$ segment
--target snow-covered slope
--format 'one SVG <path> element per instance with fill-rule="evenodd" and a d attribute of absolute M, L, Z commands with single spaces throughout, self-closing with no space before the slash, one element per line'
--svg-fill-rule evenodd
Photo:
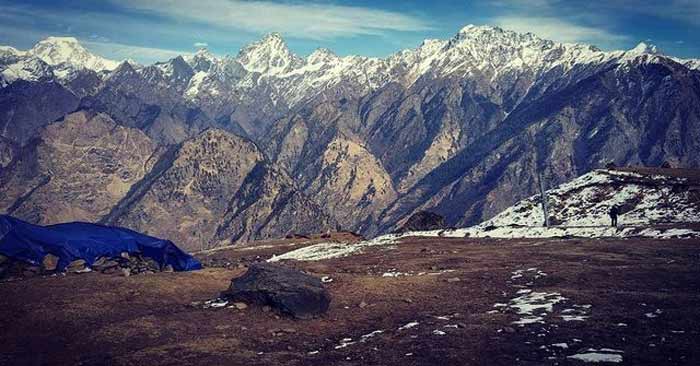
<path fill-rule="evenodd" d="M 72 37 L 48 37 L 35 45 L 32 49 L 25 51 L 18 50 L 12 47 L 0 46 L 0 73 L 2 77 L 0 81 L 0 86 L 4 87 L 17 80 L 35 81 L 56 79 L 62 83 L 67 83 L 78 76 L 81 71 L 87 70 L 97 72 L 113 71 L 120 63 L 93 54 L 80 44 L 78 40 Z"/>
<path fill-rule="evenodd" d="M 49 80 L 54 77 L 54 74 L 51 67 L 40 59 L 34 58 L 24 58 L 8 65 L 4 69 L 0 69 L 0 87 L 3 87 L 19 79 L 23 80 L 32 81 Z"/>
<path fill-rule="evenodd" d="M 687 235 L 695 236 L 700 234 L 682 227 L 688 224 L 700 223 L 700 185 L 685 178 L 657 175 L 644 175 L 632 172 L 611 170 L 595 170 L 547 192 L 551 228 L 542 228 L 544 219 L 540 195 L 536 195 L 521 201 L 489 220 L 473 227 L 442 232 L 410 233 L 406 235 L 439 235 L 459 237 L 467 236 L 478 237 L 543 237 L 566 236 L 596 237 L 607 236 L 623 236 L 680 237 Z M 610 227 L 609 209 L 614 205 L 620 209 L 619 229 Z"/>
<path fill-rule="evenodd" d="M 609 224 L 607 213 L 610 207 L 614 205 L 621 208 L 621 225 L 647 225 L 651 224 L 700 222 L 700 192 L 688 190 L 688 179 L 670 177 L 661 175 L 647 176 L 629 172 L 610 170 L 596 170 L 547 192 L 547 197 L 550 210 L 550 220 L 554 225 L 573 226 L 592 226 Z M 543 216 L 540 196 L 533 196 L 518 203 L 482 225 L 501 226 L 513 225 L 538 226 L 542 224 Z"/>
<path fill-rule="evenodd" d="M 27 52 L 28 55 L 32 55 L 42 60 L 51 66 L 66 65 L 80 69 L 87 69 L 97 71 L 114 70 L 119 64 L 119 62 L 107 59 L 93 54 L 81 45 L 76 38 L 70 37 L 48 37 L 35 45 L 32 49 Z"/>

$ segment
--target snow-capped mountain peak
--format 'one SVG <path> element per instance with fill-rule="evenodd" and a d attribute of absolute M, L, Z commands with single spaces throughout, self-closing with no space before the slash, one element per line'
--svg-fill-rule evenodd
<path fill-rule="evenodd" d="M 48 37 L 35 45 L 28 53 L 33 56 L 39 58 L 48 64 L 53 66 L 62 65 L 69 65 L 75 68 L 82 69 L 88 69 L 96 71 L 114 70 L 119 64 L 119 62 L 107 59 L 93 54 L 80 44 L 76 38 L 72 37 Z"/>
<path fill-rule="evenodd" d="M 205 48 L 199 48 L 196 53 L 192 55 L 188 55 L 183 58 L 192 68 L 196 72 L 205 72 L 209 71 L 212 67 L 214 65 L 222 61 L 214 55 L 209 49 Z"/>
<path fill-rule="evenodd" d="M 648 44 L 644 42 L 640 42 L 637 46 L 627 52 L 628 55 L 633 56 L 646 55 L 644 54 L 655 55 L 660 55 L 663 53 L 654 45 Z"/>
<path fill-rule="evenodd" d="M 308 56 L 306 60 L 308 64 L 327 63 L 336 61 L 340 58 L 330 50 L 326 48 L 318 48 Z"/>
<path fill-rule="evenodd" d="M 17 62 L 9 65 L 3 70 L 0 71 L 0 87 L 4 87 L 16 80 L 36 81 L 45 80 L 49 80 L 55 76 L 49 65 L 41 60 L 33 57 L 31 58 L 24 58 Z"/>
<path fill-rule="evenodd" d="M 278 75 L 287 73 L 303 65 L 304 61 L 295 55 L 291 53 L 282 37 L 279 33 L 272 33 L 267 35 L 262 39 L 242 49 L 239 54 L 237 59 L 246 70 L 260 73 L 264 75 Z"/>

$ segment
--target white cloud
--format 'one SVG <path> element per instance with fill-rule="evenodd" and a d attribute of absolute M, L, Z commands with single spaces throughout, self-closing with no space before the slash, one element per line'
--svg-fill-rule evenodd
<path fill-rule="evenodd" d="M 204 42 L 196 42 L 192 45 L 196 48 L 204 48 L 208 47 L 208 43 Z"/>
<path fill-rule="evenodd" d="M 181 21 L 185 20 L 228 29 L 236 29 L 255 32 L 280 32 L 291 37 L 307 39 L 328 39 L 347 36 L 378 34 L 388 31 L 421 31 L 431 29 L 427 22 L 418 17 L 395 12 L 356 6 L 347 6 L 313 3 L 274 3 L 269 1 L 207 0 L 113 0 L 116 4 L 127 8 L 168 17 Z"/>
<path fill-rule="evenodd" d="M 503 28 L 519 32 L 530 32 L 542 38 L 553 40 L 560 42 L 581 42 L 588 43 L 605 47 L 616 47 L 628 40 L 627 36 L 612 33 L 602 28 L 595 27 L 577 24 L 571 21 L 553 17 L 503 16 L 501 17 L 491 18 L 491 22 Z"/>
<path fill-rule="evenodd" d="M 92 52 L 113 60 L 120 60 L 131 59 L 146 63 L 151 63 L 159 61 L 164 61 L 182 55 L 190 54 L 187 52 L 157 48 L 143 47 L 107 42 L 82 41 L 81 43 Z"/>

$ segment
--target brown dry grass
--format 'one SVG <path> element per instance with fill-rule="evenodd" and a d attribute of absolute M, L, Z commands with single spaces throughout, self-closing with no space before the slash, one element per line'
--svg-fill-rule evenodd
<path fill-rule="evenodd" d="M 286 263 L 312 273 L 334 278 L 327 286 L 333 297 L 329 313 L 318 319 L 303 322 L 279 317 L 254 306 L 242 311 L 230 309 L 215 310 L 192 307 L 189 303 L 216 297 L 243 268 L 212 268 L 190 273 L 164 273 L 127 277 L 113 277 L 94 273 L 62 277 L 42 278 L 0 284 L 0 305 L 4 315 L 0 320 L 0 365 L 358 365 L 511 365 L 576 364 L 564 357 L 580 349 L 606 347 L 624 349 L 625 365 L 698 365 L 700 361 L 697 339 L 700 329 L 700 240 L 526 240 L 411 238 L 391 250 L 379 247 L 357 256 L 317 262 Z M 547 318 L 548 325 L 522 328 L 509 324 L 518 317 L 511 312 L 490 313 L 495 303 L 508 301 L 519 287 L 509 278 L 514 270 L 537 267 L 549 275 L 534 282 L 535 291 L 558 292 L 571 299 Z M 290 241 L 267 242 L 259 249 L 227 250 L 204 254 L 237 263 L 289 250 Z M 556 315 L 565 307 L 575 304 L 592 304 L 589 320 L 582 322 L 565 322 Z M 368 341 L 335 350 L 342 338 L 356 339 L 379 328 L 385 331 Z M 553 355 L 542 350 L 539 346 L 566 341 L 573 348 Z M 436 275 L 382 277 L 383 273 L 392 269 L 408 273 L 454 271 Z M 421 322 L 418 327 L 401 331 L 397 328 L 413 320 Z M 660 308 L 664 312 L 657 318 L 647 318 L 643 314 Z M 453 317 L 448 321 L 435 318 L 449 313 Z M 433 335 L 435 329 L 445 330 L 446 336 Z M 460 328 L 443 328 L 447 324 L 459 324 Z M 447 278 L 460 278 L 458 282 L 447 282 Z M 294 332 L 272 332 L 289 328 Z"/>

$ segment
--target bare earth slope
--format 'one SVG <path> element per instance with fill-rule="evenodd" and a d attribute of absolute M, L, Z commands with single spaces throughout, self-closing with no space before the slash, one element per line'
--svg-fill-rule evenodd
<path fill-rule="evenodd" d="M 206 309 L 190 303 L 211 299 L 228 286 L 230 278 L 244 273 L 235 264 L 264 258 L 315 242 L 319 239 L 268 242 L 246 247 L 202 253 L 205 262 L 234 268 L 212 268 L 190 273 L 164 273 L 126 278 L 95 274 L 33 279 L 21 282 L 0 283 L 0 307 L 7 316 L 0 317 L 0 363 L 23 365 L 214 365 L 218 364 L 278 365 L 585 365 L 580 359 L 602 358 L 628 365 L 697 365 L 700 361 L 697 339 L 700 332 L 700 282 L 700 240 L 617 240 L 526 240 L 411 238 L 396 245 L 371 248 L 356 256 L 313 262 L 288 262 L 293 266 L 333 280 L 326 284 L 333 298 L 329 313 L 318 320 L 292 321 L 253 306 L 241 311 L 230 308 Z"/>

